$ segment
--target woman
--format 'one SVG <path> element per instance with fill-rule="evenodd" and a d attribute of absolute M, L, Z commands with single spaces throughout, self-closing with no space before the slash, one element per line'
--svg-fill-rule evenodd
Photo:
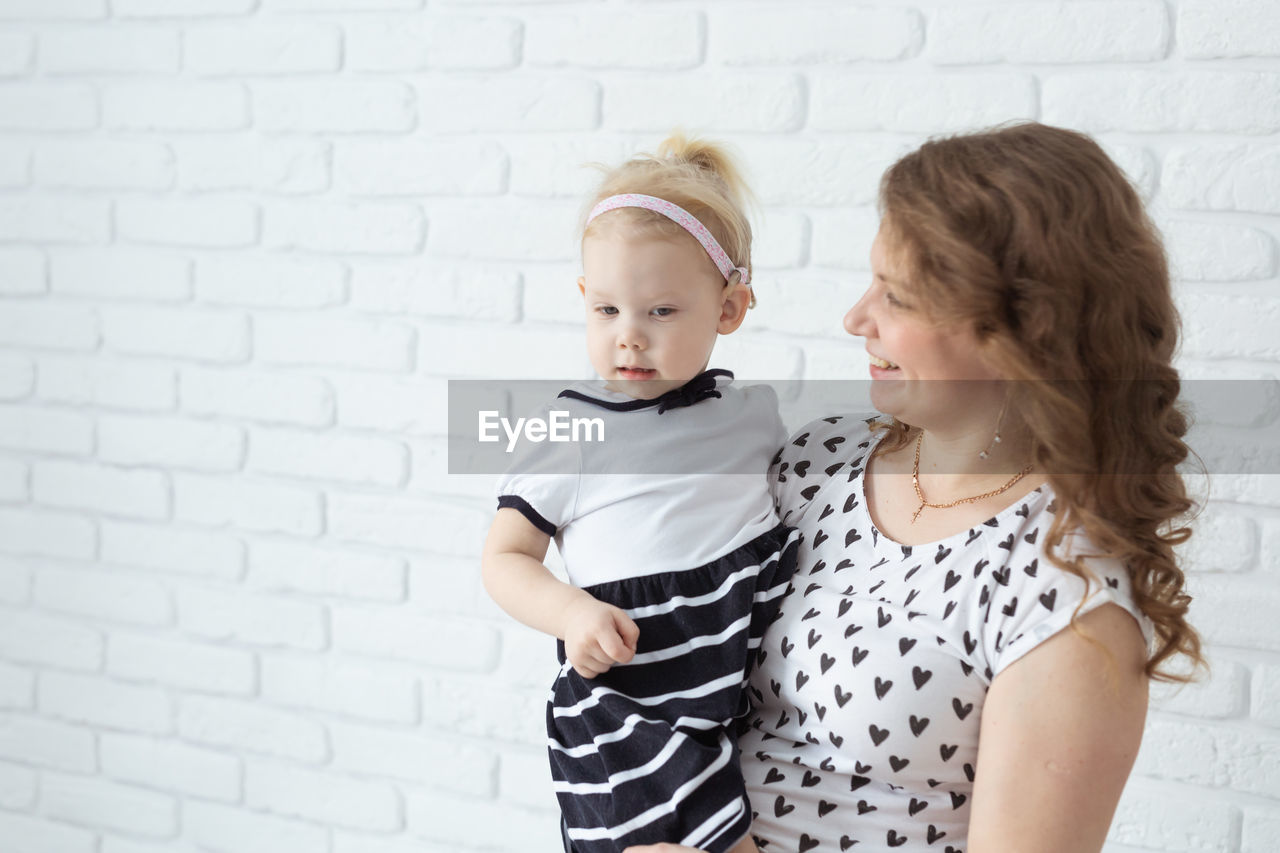
<path fill-rule="evenodd" d="M 1198 636 L 1184 619 L 1189 601 L 1172 548 L 1191 534 L 1179 521 L 1192 507 L 1175 466 L 1189 454 L 1172 361 L 1179 327 L 1160 239 L 1124 175 L 1087 136 L 1036 123 L 929 142 L 890 168 L 881 186 L 882 225 L 872 249 L 872 283 L 844 319 L 846 331 L 866 340 L 879 419 L 837 415 L 808 424 L 786 444 L 771 470 L 781 517 L 805 535 L 793 588 L 766 636 L 750 688 L 756 707 L 739 741 L 754 814 L 753 835 L 763 851 L 862 850 L 1070 853 L 1100 849 L 1142 738 L 1150 678 L 1178 679 L 1163 667 L 1179 653 L 1202 665 Z M 685 849 L 658 845 L 630 849 L 635 853 Z"/>

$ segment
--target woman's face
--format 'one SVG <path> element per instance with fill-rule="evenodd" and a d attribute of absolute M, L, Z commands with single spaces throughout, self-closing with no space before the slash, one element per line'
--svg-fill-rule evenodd
<path fill-rule="evenodd" d="M 1000 377 L 981 360 L 979 343 L 970 328 L 931 316 L 919 288 L 906 288 L 907 269 L 889 231 L 882 225 L 872 245 L 870 257 L 872 280 L 870 286 L 844 317 L 844 327 L 850 334 L 864 338 L 871 364 L 871 401 L 878 410 L 911 425 L 932 429 L 971 420 L 994 420 L 1002 394 L 995 381 Z"/>

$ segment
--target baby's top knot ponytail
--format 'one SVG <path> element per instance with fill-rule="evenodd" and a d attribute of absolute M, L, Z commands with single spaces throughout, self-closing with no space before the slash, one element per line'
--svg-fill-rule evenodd
<path fill-rule="evenodd" d="M 737 165 L 725 147 L 717 143 L 695 137 L 689 137 L 682 131 L 676 130 L 658 146 L 658 156 L 679 162 L 687 163 L 713 175 L 723 182 L 729 196 L 737 203 L 744 206 L 751 198 L 751 193 Z"/>

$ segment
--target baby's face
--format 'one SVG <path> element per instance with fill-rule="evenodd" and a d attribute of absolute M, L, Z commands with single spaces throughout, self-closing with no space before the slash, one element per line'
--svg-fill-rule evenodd
<path fill-rule="evenodd" d="M 705 369 L 721 326 L 727 292 L 721 275 L 700 245 L 692 238 L 636 237 L 613 230 L 590 236 L 583 243 L 583 278 L 578 281 L 585 300 L 588 351 L 593 367 L 610 388 L 635 398 L 650 399 L 683 384 Z"/>

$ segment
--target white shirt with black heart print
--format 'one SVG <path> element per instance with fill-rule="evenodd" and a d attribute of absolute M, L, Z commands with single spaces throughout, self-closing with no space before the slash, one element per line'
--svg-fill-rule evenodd
<path fill-rule="evenodd" d="M 1044 485 L 978 526 L 928 545 L 903 546 L 881 535 L 870 519 L 863 490 L 865 462 L 884 431 L 872 433 L 866 416 L 845 415 L 815 420 L 789 439 L 769 472 L 780 517 L 804 533 L 798 568 L 777 620 L 768 629 L 749 688 L 755 708 L 740 742 L 743 769 L 754 813 L 753 832 L 762 851 L 899 851 L 903 853 L 964 853 L 983 705 L 991 680 L 1011 663 L 1068 625 L 1074 608 L 1086 595 L 1085 581 L 1050 564 L 1041 551 L 1055 508 L 1051 489 Z M 1101 582 L 1092 584 L 1080 613 L 1114 602 L 1135 616 L 1150 647 L 1153 628 L 1133 601 L 1127 573 L 1118 561 L 1096 557 L 1085 562 Z M 1083 555 L 1091 552 L 1078 536 L 1063 551 Z"/>

